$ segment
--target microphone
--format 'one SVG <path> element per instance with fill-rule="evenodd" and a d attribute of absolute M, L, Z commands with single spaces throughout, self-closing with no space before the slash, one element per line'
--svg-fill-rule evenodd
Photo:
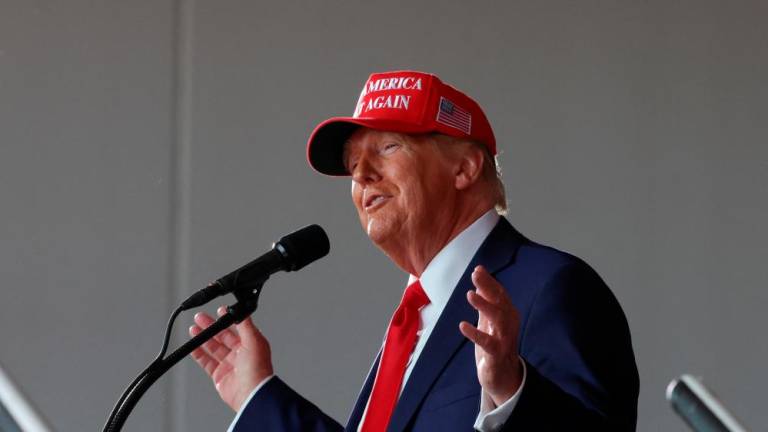
<path fill-rule="evenodd" d="M 709 432 L 746 432 L 745 428 L 738 421 L 704 385 L 701 381 L 690 375 L 685 374 L 669 383 L 667 390 L 667 399 L 677 413 L 694 431 Z"/>
<path fill-rule="evenodd" d="M 279 271 L 297 271 L 314 261 L 328 254 L 330 247 L 328 238 L 325 232 L 319 225 L 313 224 L 298 230 L 283 237 L 273 244 L 272 249 L 261 256 L 213 282 L 207 287 L 200 290 L 191 296 L 181 304 L 181 309 L 185 310 L 205 304 L 217 297 L 230 293 L 240 288 L 255 287 L 265 281 L 270 275 Z"/>

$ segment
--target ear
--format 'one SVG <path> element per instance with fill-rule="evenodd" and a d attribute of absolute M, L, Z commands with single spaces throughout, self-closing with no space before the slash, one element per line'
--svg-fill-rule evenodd
<path fill-rule="evenodd" d="M 467 189 L 478 181 L 481 175 L 483 166 L 484 158 L 483 150 L 474 145 L 467 145 L 458 158 L 455 170 L 455 186 L 457 190 L 462 190 Z"/>

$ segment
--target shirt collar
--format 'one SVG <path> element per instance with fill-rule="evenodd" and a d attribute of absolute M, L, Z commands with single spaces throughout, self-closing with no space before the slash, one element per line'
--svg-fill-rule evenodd
<path fill-rule="evenodd" d="M 483 242 L 495 226 L 500 218 L 495 209 L 491 209 L 475 221 L 447 244 L 429 263 L 420 278 L 409 274 L 408 286 L 419 278 L 422 287 L 430 300 L 430 304 L 442 309 L 447 302 L 454 288 L 465 271 L 471 260 Z"/>

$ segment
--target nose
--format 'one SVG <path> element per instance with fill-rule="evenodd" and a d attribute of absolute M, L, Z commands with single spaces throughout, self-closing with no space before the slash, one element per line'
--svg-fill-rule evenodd
<path fill-rule="evenodd" d="M 381 176 L 377 169 L 371 162 L 368 157 L 362 156 L 357 162 L 351 173 L 353 181 L 359 184 L 364 185 L 374 183 L 380 180 Z"/>

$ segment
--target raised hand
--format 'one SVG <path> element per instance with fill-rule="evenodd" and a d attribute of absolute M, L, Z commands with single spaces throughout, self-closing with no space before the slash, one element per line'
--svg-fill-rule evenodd
<path fill-rule="evenodd" d="M 240 323 L 233 326 L 223 331 L 190 354 L 212 379 L 216 389 L 222 400 L 234 410 L 239 411 L 249 394 L 264 380 L 273 374 L 270 345 L 267 340 L 248 317 Z M 196 314 L 194 318 L 195 324 L 189 328 L 189 334 L 194 337 L 215 321 L 209 314 L 202 312 Z M 227 312 L 222 305 L 217 311 L 220 316 Z"/>
<path fill-rule="evenodd" d="M 519 313 L 512 304 L 503 286 L 487 272 L 483 266 L 477 266 L 472 273 L 472 280 L 476 290 L 467 292 L 467 300 L 480 313 L 477 327 L 465 321 L 460 322 L 460 332 L 475 344 L 475 355 L 479 382 L 497 406 L 505 402 L 515 394 L 521 384 L 523 373 L 522 365 L 518 356 L 517 347 L 520 323 Z"/>

